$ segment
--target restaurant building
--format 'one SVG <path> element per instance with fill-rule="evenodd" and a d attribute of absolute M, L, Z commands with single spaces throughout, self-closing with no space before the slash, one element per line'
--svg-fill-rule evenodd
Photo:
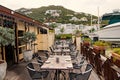
<path fill-rule="evenodd" d="M 16 12 L 12 10 L 0 5 L 0 27 L 5 27 L 10 28 L 15 30 L 15 45 L 13 46 L 9 45 L 4 47 L 5 48 L 5 52 L 3 51 L 3 47 L 0 47 L 0 60 L 7 60 L 5 61 L 9 64 L 7 65 L 10 66 L 16 63 L 19 63 L 23 58 L 23 51 L 27 49 L 28 46 L 24 43 L 21 40 L 21 39 L 23 35 L 23 33 L 28 31 L 31 32 L 35 32 L 35 33 L 37 36 L 37 40 L 34 42 L 33 43 L 32 50 L 33 48 L 34 53 L 39 51 L 40 50 L 49 50 L 49 48 L 52 44 L 53 46 L 54 40 L 54 32 L 52 28 L 50 28 L 47 26 L 41 23 L 40 22 L 26 16 Z M 33 44 L 38 44 L 36 45 Z"/>

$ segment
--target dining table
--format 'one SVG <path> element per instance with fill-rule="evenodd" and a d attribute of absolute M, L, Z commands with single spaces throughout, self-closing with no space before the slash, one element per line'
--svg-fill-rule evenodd
<path fill-rule="evenodd" d="M 41 67 L 41 69 L 51 70 L 55 70 L 55 75 L 54 80 L 60 80 L 60 73 L 65 70 L 68 70 L 68 72 L 73 69 L 73 67 L 70 55 L 50 55 L 50 56 Z M 67 78 L 69 77 L 67 76 L 66 76 Z"/>

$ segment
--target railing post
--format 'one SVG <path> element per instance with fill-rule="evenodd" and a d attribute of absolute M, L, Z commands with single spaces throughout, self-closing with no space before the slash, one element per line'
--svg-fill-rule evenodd
<path fill-rule="evenodd" d="M 99 54 L 96 54 L 94 59 L 95 61 L 95 66 L 97 73 L 97 74 L 102 75 L 102 61 L 100 56 L 100 52 Z"/>
<path fill-rule="evenodd" d="M 105 80 L 119 80 L 117 74 L 111 67 L 113 65 L 110 59 L 107 59 L 104 63 L 102 67 L 103 67 L 103 71 Z"/>
<path fill-rule="evenodd" d="M 95 55 L 93 52 L 93 49 L 91 48 L 89 48 L 89 57 L 90 65 L 91 63 L 93 67 L 95 67 L 94 63 L 94 59 Z"/>

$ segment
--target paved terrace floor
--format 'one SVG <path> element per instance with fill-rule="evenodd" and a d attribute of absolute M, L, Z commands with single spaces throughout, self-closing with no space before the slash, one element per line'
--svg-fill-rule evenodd
<path fill-rule="evenodd" d="M 26 65 L 29 63 L 27 62 L 22 61 L 18 64 L 14 65 L 11 67 L 7 69 L 7 71 L 6 75 L 5 80 L 32 80 L 29 75 L 28 70 L 27 72 Z M 91 74 L 89 80 L 101 80 L 95 72 L 95 70 L 93 69 Z M 43 54 L 41 53 L 40 53 L 41 55 Z M 84 62 L 87 63 L 87 61 Z M 48 80 L 47 78 L 46 80 Z M 61 80 L 62 80 L 62 79 L 61 78 Z M 103 80 L 103 79 L 102 78 L 102 80 Z"/>

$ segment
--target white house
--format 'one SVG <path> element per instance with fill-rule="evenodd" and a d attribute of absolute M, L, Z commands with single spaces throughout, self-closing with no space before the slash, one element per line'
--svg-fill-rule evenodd
<path fill-rule="evenodd" d="M 80 21 L 80 19 L 76 17 L 73 17 L 69 20 L 72 21 Z"/>
<path fill-rule="evenodd" d="M 62 24 L 58 23 L 57 26 L 59 26 L 55 28 L 55 34 L 61 34 L 60 30 L 63 28 L 64 28 L 64 30 L 63 34 L 73 34 L 75 30 L 80 30 L 80 25 L 70 24 L 72 23 L 66 24 Z"/>
<path fill-rule="evenodd" d="M 79 20 L 82 21 L 87 21 L 89 20 L 85 17 L 83 17 Z"/>
<path fill-rule="evenodd" d="M 51 16 L 55 17 L 59 17 L 61 15 L 58 13 L 52 13 Z"/>
<path fill-rule="evenodd" d="M 55 16 L 59 17 L 62 11 L 60 10 L 47 10 L 45 13 L 45 15 L 50 14 L 51 16 Z"/>

